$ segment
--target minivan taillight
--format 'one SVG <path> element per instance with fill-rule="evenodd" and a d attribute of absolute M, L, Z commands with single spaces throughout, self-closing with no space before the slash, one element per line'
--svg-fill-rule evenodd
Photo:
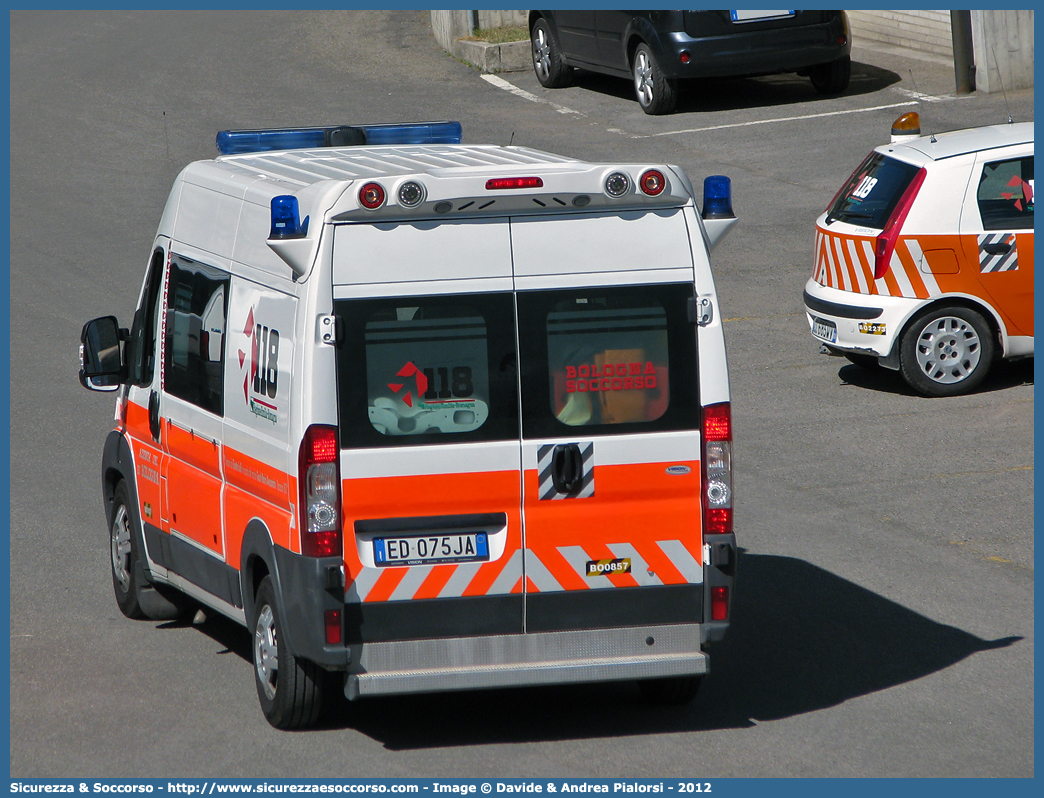
<path fill-rule="evenodd" d="M 731 449 L 732 445 L 731 404 L 726 402 L 703 407 L 703 437 L 704 441 L 703 464 L 703 534 L 730 534 L 733 530 L 732 479 Z"/>
<path fill-rule="evenodd" d="M 881 279 L 888 270 L 895 245 L 902 227 L 919 190 L 928 172 L 922 167 L 908 185 L 885 225 L 882 233 L 878 235 L 875 245 L 875 259 L 874 280 Z"/>
<path fill-rule="evenodd" d="M 306 430 L 299 452 L 299 494 L 301 545 L 302 555 L 316 557 L 338 556 L 342 554 L 341 497 L 339 469 L 339 448 L 336 427 L 313 425 Z"/>

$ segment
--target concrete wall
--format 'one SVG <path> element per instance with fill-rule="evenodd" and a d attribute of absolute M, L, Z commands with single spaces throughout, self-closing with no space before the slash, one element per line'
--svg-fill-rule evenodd
<path fill-rule="evenodd" d="M 1034 10 L 971 11 L 976 90 L 988 93 L 1030 88 L 1034 86 Z"/>
<path fill-rule="evenodd" d="M 923 54 L 952 60 L 952 43 L 950 19 L 950 12 L 946 10 L 858 11 L 847 11 L 851 27 L 853 42 L 857 44 L 878 45 L 882 44 L 902 48 L 914 54 Z"/>
<path fill-rule="evenodd" d="M 494 44 L 466 40 L 478 28 L 486 29 L 514 25 L 528 25 L 528 11 L 512 11 L 432 10 L 430 14 L 433 34 L 440 46 L 456 58 L 477 67 L 487 73 L 522 71 L 532 68 L 529 40 Z"/>

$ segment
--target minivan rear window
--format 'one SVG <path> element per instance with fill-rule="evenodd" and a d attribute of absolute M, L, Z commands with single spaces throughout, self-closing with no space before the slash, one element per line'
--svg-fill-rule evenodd
<path fill-rule="evenodd" d="M 876 229 L 883 229 L 892 212 L 919 169 L 914 166 L 883 155 L 874 151 L 863 162 L 843 186 L 829 210 L 826 219 L 827 224 L 838 221 Z"/>

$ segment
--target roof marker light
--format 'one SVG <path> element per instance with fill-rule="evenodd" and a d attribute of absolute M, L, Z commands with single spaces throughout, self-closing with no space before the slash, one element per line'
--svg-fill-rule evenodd
<path fill-rule="evenodd" d="M 639 180 L 639 185 L 643 193 L 649 196 L 656 196 L 662 193 L 666 186 L 666 181 L 664 175 L 659 170 L 651 169 L 643 173 Z"/>
<path fill-rule="evenodd" d="M 731 200 L 731 181 L 729 177 L 722 175 L 713 175 L 705 178 L 704 183 L 703 205 L 702 218 L 711 219 L 734 218 Z"/>
<path fill-rule="evenodd" d="M 629 191 L 630 187 L 630 180 L 628 176 L 621 172 L 613 172 L 605 180 L 604 187 L 607 194 L 615 198 L 621 197 Z"/>
<path fill-rule="evenodd" d="M 278 240 L 300 238 L 305 237 L 307 233 L 308 217 L 301 221 L 300 217 L 298 199 L 293 195 L 280 195 L 272 198 L 270 205 L 271 209 L 271 226 L 269 238 Z"/>
<path fill-rule="evenodd" d="M 538 188 L 543 187 L 543 182 L 541 177 L 521 177 L 499 178 L 490 179 L 486 183 L 486 190 L 492 190 Z"/>
<path fill-rule="evenodd" d="M 374 182 L 370 182 L 363 185 L 359 193 L 359 201 L 362 206 L 369 210 L 374 210 L 379 208 L 384 204 L 386 197 L 385 189 L 379 184 Z"/>

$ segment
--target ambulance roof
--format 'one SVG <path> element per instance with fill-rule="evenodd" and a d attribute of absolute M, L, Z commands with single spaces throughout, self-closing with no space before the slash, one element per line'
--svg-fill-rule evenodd
<path fill-rule="evenodd" d="M 589 167 L 587 163 L 553 154 L 523 147 L 484 145 L 441 145 L 435 144 L 303 149 L 220 156 L 213 161 L 198 162 L 192 166 L 209 164 L 233 176 L 279 181 L 282 185 L 275 193 L 285 192 L 287 184 L 298 189 L 325 180 L 349 181 L 423 174 L 448 177 L 479 172 L 498 176 L 508 169 L 513 173 L 520 167 L 575 167 Z"/>

